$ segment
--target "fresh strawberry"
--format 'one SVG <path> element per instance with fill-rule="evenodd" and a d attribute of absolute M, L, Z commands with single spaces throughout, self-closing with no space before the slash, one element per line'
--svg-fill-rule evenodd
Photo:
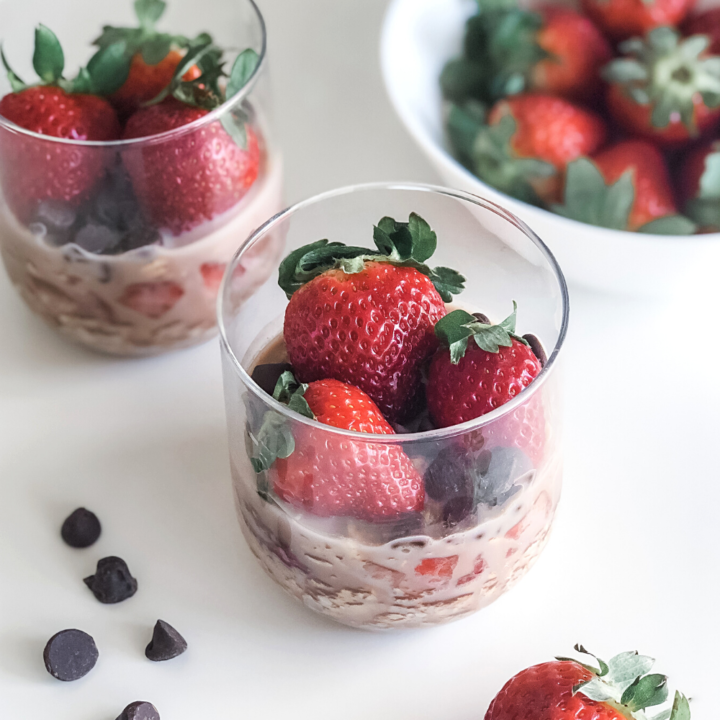
<path fill-rule="evenodd" d="M 686 214 L 693 219 L 703 231 L 720 231 L 720 141 L 714 141 L 696 148 L 686 155 L 680 171 L 679 190 Z"/>
<path fill-rule="evenodd" d="M 462 310 L 456 310 L 444 317 L 434 328 L 441 345 L 430 363 L 426 393 L 429 411 L 434 422 L 440 427 L 449 427 L 484 415 L 503 405 L 527 388 L 541 370 L 541 364 L 525 340 L 515 334 L 516 310 L 498 326 L 479 322 L 476 317 Z"/>
<path fill-rule="evenodd" d="M 155 104 L 140 109 L 132 115 L 125 126 L 124 139 L 147 137 L 170 132 L 191 124 L 196 125 L 166 141 L 127 148 L 123 158 L 131 178 L 134 189 L 150 220 L 159 227 L 178 235 L 227 211 L 240 201 L 258 176 L 261 155 L 258 137 L 245 110 L 240 106 L 233 112 L 225 112 L 218 121 L 202 122 L 208 113 L 241 89 L 255 70 L 258 58 L 253 50 L 246 50 L 236 58 L 224 92 L 219 88 L 218 80 L 224 74 L 217 48 L 208 40 L 191 47 L 176 70 L 173 80 L 155 100 Z M 190 82 L 183 80 L 184 74 L 195 64 L 204 67 L 203 76 Z"/>
<path fill-rule="evenodd" d="M 119 303 L 149 318 L 156 319 L 161 317 L 171 310 L 184 294 L 183 288 L 179 285 L 170 281 L 138 283 L 127 286 L 118 300 Z"/>
<path fill-rule="evenodd" d="M 654 28 L 661 26 L 675 26 L 682 22 L 697 0 L 581 0 L 581 7 L 590 18 L 610 37 L 615 40 L 625 39 L 636 35 L 642 36 Z"/>
<path fill-rule="evenodd" d="M 374 229 L 375 251 L 322 240 L 294 251 L 280 265 L 279 284 L 290 300 L 285 312 L 284 337 L 290 361 L 301 381 L 308 382 L 324 378 L 334 378 L 361 388 L 374 400 L 390 421 L 400 420 L 411 412 L 421 383 L 421 366 L 437 345 L 432 327 L 446 313 L 444 302 L 463 289 L 463 277 L 448 268 L 430 269 L 425 263 L 435 251 L 437 238 L 426 222 L 413 212 L 408 223 L 397 222 L 391 218 L 383 218 Z"/>
<path fill-rule="evenodd" d="M 672 707 L 649 719 L 645 709 L 664 704 L 668 697 L 667 676 L 649 673 L 654 663 L 654 659 L 631 652 L 626 652 L 616 656 L 606 663 L 598 659 L 599 668 L 566 658 L 561 658 L 525 669 L 508 681 L 493 700 L 485 716 L 485 720 L 622 720 L 654 720 L 661 717 L 671 720 L 690 720 L 690 709 L 688 701 L 679 691 L 675 693 Z M 582 646 L 574 646 L 579 653 L 588 653 Z"/>
<path fill-rule="evenodd" d="M 447 63 L 441 75 L 441 86 L 446 99 L 461 104 L 470 99 L 490 101 L 509 95 L 533 91 L 573 98 L 592 98 L 600 84 L 598 69 L 613 56 L 608 42 L 591 20 L 572 9 L 544 3 L 527 10 L 511 2 L 498 4 L 480 1 L 478 13 L 470 18 L 467 23 L 462 56 Z"/>
<path fill-rule="evenodd" d="M 707 55 L 708 37 L 695 35 L 684 40 L 673 28 L 661 27 L 650 31 L 645 39 L 634 38 L 621 44 L 619 49 L 628 56 L 614 60 L 604 68 L 603 74 L 609 83 L 607 102 L 611 114 L 617 123 L 628 132 L 648 138 L 667 146 L 680 145 L 703 132 L 712 129 L 720 122 L 720 58 Z"/>
<path fill-rule="evenodd" d="M 500 190 L 529 202 L 552 201 L 558 199 L 562 177 L 568 163 L 580 156 L 594 153 L 604 142 L 606 131 L 603 121 L 595 114 L 559 97 L 539 94 L 522 94 L 501 100 L 494 105 L 488 116 L 488 126 L 480 129 L 473 143 L 472 156 L 474 169 L 479 177 Z"/>
<path fill-rule="evenodd" d="M 120 127 L 112 106 L 105 100 L 87 92 L 103 80 L 102 71 L 95 68 L 92 75 L 86 70 L 72 82 L 63 78 L 64 54 L 56 36 L 47 28 L 40 24 L 35 35 L 34 67 L 44 84 L 28 86 L 10 69 L 3 53 L 2 57 L 13 91 L 0 100 L 0 115 L 22 128 L 41 135 L 77 141 L 106 141 L 119 139 Z M 57 200 L 77 204 L 88 198 L 93 187 L 102 177 L 108 157 L 99 149 L 43 141 L 25 134 L 3 133 L 0 168 L 6 200 L 21 220 L 29 221 L 37 204 L 40 200 Z"/>
<path fill-rule="evenodd" d="M 424 491 L 421 477 L 399 445 L 354 441 L 305 424 L 296 423 L 291 429 L 272 411 L 268 411 L 256 438 L 257 457 L 253 458 L 253 466 L 259 474 L 268 469 L 270 484 L 277 496 L 286 502 L 317 516 L 347 516 L 372 521 L 396 518 L 402 514 L 420 511 L 424 505 Z M 395 434 L 376 405 L 362 390 L 333 379 L 322 380 L 303 385 L 297 383 L 291 372 L 283 372 L 274 390 L 275 399 L 286 403 L 289 408 L 326 425 L 362 433 L 389 435 Z"/>
<path fill-rule="evenodd" d="M 203 263 L 200 267 L 200 271 L 206 288 L 213 294 L 217 294 L 218 291 L 223 278 L 226 267 L 226 263 Z"/>
<path fill-rule="evenodd" d="M 628 140 L 620 142 L 588 159 L 578 159 L 568 166 L 563 205 L 552 206 L 554 211 L 568 218 L 612 229 L 674 234 L 693 233 L 694 225 L 678 215 L 669 174 L 662 154 L 652 143 L 642 140 Z"/>
<path fill-rule="evenodd" d="M 246 128 L 246 147 L 239 146 L 219 121 L 202 124 L 163 142 L 136 147 L 131 146 L 124 152 L 124 160 L 137 195 L 151 221 L 159 227 L 178 235 L 227 211 L 240 201 L 257 177 L 260 163 L 259 139 L 251 127 Z M 208 114 L 208 110 L 186 105 L 173 98 L 167 98 L 159 104 L 140 109 L 128 120 L 123 137 L 127 139 L 151 136 L 170 131 L 201 120 Z"/>
<path fill-rule="evenodd" d="M 712 8 L 703 12 L 691 15 L 681 27 L 685 36 L 698 35 L 707 35 L 710 43 L 707 51 L 714 55 L 720 55 L 720 8 Z"/>
<path fill-rule="evenodd" d="M 152 100 L 171 83 L 186 49 L 194 42 L 183 36 L 157 32 L 156 25 L 166 9 L 166 3 L 161 0 L 138 0 L 133 3 L 139 26 L 134 28 L 105 26 L 101 35 L 93 42 L 102 52 L 112 47 L 122 49 L 117 61 L 120 65 L 118 72 L 124 73 L 122 84 L 107 97 L 123 122 L 144 103 Z M 183 76 L 183 80 L 191 81 L 200 77 L 202 70 L 194 64 Z M 205 40 L 208 36 L 202 35 L 199 40 Z"/>

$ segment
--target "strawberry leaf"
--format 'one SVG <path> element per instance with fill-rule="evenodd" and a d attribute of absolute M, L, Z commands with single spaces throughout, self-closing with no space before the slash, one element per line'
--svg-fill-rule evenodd
<path fill-rule="evenodd" d="M 676 691 L 673 704 L 669 718 L 669 720 L 690 720 L 691 716 L 690 708 L 688 700 L 683 694 L 678 691 Z"/>
<path fill-rule="evenodd" d="M 119 89 L 127 80 L 130 70 L 130 61 L 127 55 L 125 42 L 121 41 L 99 49 L 88 62 L 87 70 L 91 80 L 93 92 L 100 95 L 110 95 Z"/>
<path fill-rule="evenodd" d="M 674 214 L 665 216 L 649 222 L 638 228 L 638 232 L 649 234 L 668 235 L 691 235 L 697 232 L 698 225 L 689 218 L 679 214 Z"/>
<path fill-rule="evenodd" d="M 479 131 L 485 125 L 486 113 L 486 106 L 478 101 L 470 100 L 461 105 L 451 104 L 448 114 L 445 127 L 450 145 L 459 160 L 466 166 L 471 164 L 472 149 Z"/>
<path fill-rule="evenodd" d="M 457 103 L 461 103 L 469 99 L 484 99 L 487 95 L 487 89 L 490 79 L 487 68 L 477 62 L 464 58 L 458 58 L 447 62 L 440 75 L 440 85 L 444 99 Z"/>
<path fill-rule="evenodd" d="M 47 84 L 55 84 L 62 76 L 65 61 L 63 50 L 57 37 L 50 29 L 40 23 L 35 30 L 35 46 L 33 58 L 33 66 L 36 72 L 43 82 Z"/>
<path fill-rule="evenodd" d="M 247 140 L 246 117 L 241 116 L 237 117 L 235 113 L 231 112 L 227 112 L 222 115 L 221 120 L 221 124 L 237 146 L 244 150 L 247 149 Z"/>
<path fill-rule="evenodd" d="M 226 88 L 225 95 L 226 99 L 233 97 L 245 86 L 257 67 L 259 60 L 258 54 L 252 49 L 248 48 L 238 55 L 233 65 Z"/>
<path fill-rule="evenodd" d="M 435 334 L 441 345 L 448 347 L 452 364 L 458 364 L 467 351 L 468 340 L 472 334 L 472 330 L 469 329 L 469 324 L 475 321 L 475 317 L 461 309 L 457 309 L 446 315 L 437 322 L 434 329 Z"/>
<path fill-rule="evenodd" d="M 705 157 L 704 168 L 699 184 L 699 189 L 697 197 L 704 199 L 720 200 L 720 151 L 715 151 L 710 153 Z"/>
<path fill-rule="evenodd" d="M 626 688 L 621 697 L 620 703 L 625 705 L 633 712 L 661 704 L 668 698 L 667 677 L 659 674 L 653 674 L 637 678 L 633 683 Z"/>
<path fill-rule="evenodd" d="M 0 47 L 0 58 L 7 74 L 7 77 L 13 92 L 19 92 L 29 87 L 21 79 L 11 68 L 8 63 L 1 44 Z"/>
<path fill-rule="evenodd" d="M 625 171 L 615 183 L 607 185 L 602 174 L 595 164 L 588 158 L 580 158 L 568 164 L 565 186 L 564 204 L 556 204 L 551 207 L 553 211 L 565 217 L 597 226 L 620 230 L 627 230 L 629 216 L 635 197 L 635 191 L 632 170 Z"/>
<path fill-rule="evenodd" d="M 608 681 L 613 683 L 622 689 L 623 691 L 641 676 L 649 672 L 652 668 L 655 662 L 653 658 L 641 655 L 634 651 L 628 651 L 617 655 L 610 660 L 607 665 L 608 671 L 606 674 Z"/>
<path fill-rule="evenodd" d="M 437 236 L 426 221 L 414 212 L 409 215 L 408 227 L 412 240 L 412 248 L 411 257 L 420 262 L 424 262 L 434 254 L 437 247 Z"/>
<path fill-rule="evenodd" d="M 444 267 L 437 267 L 429 270 L 428 276 L 431 280 L 436 290 L 444 302 L 448 303 L 452 301 L 453 296 L 461 293 L 464 289 L 465 277 L 458 272 L 450 268 Z"/>
<path fill-rule="evenodd" d="M 154 32 L 154 26 L 163 14 L 166 8 L 166 3 L 161 0 L 136 0 L 134 4 L 135 12 L 141 27 L 147 33 Z"/>
<path fill-rule="evenodd" d="M 174 40 L 172 36 L 165 34 L 158 34 L 143 42 L 141 51 L 143 60 L 147 65 L 156 65 L 166 58 L 170 52 Z"/>
<path fill-rule="evenodd" d="M 604 702 L 611 700 L 619 703 L 621 695 L 619 690 L 604 682 L 601 678 L 596 676 L 586 682 L 574 686 L 572 692 L 574 695 L 580 692 L 591 700 L 599 702 Z"/>

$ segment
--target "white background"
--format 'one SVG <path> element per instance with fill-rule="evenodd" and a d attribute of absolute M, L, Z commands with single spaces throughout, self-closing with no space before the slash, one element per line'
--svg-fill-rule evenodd
<path fill-rule="evenodd" d="M 345 629 L 311 614 L 274 587 L 245 547 L 231 503 L 218 342 L 157 359 L 124 361 L 97 356 L 64 342 L 27 311 L 2 273 L 0 282 L 0 716 L 4 720 L 113 720 L 127 703 L 141 698 L 156 703 L 164 720 L 296 718 L 318 720 L 478 720 L 501 685 L 522 667 L 568 653 L 577 640 L 604 656 L 632 648 L 654 655 L 676 685 L 693 697 L 693 718 L 711 720 L 718 679 L 720 560 L 720 479 L 716 459 L 720 442 L 720 344 L 716 338 L 720 305 L 715 298 L 675 298 L 662 305 L 602 296 L 572 287 L 571 332 L 564 351 L 567 407 L 565 492 L 550 545 L 528 577 L 494 605 L 471 618 L 436 629 L 377 635 Z M 437 180 L 392 114 L 378 75 L 377 44 L 385 0 L 264 0 L 276 103 L 276 125 L 285 150 L 288 202 L 337 186 L 369 180 Z M 49 636 L 66 627 L 79 627 L 94 635 L 101 653 L 97 668 L 79 683 L 58 683 L 43 670 L 42 649 Z M 114 607 L 97 603 L 82 582 L 100 557 L 113 554 L 124 557 L 141 585 L 136 597 Z M 103 536 L 93 548 L 76 552 L 59 541 L 59 526 L 66 515 L 80 504 L 95 510 L 103 523 Z M 189 641 L 189 652 L 172 662 L 151 664 L 142 653 L 158 617 L 176 626 Z"/>

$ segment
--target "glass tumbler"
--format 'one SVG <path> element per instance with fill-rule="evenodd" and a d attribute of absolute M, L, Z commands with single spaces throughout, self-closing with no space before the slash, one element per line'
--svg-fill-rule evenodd
<path fill-rule="evenodd" d="M 282 169 L 270 122 L 265 27 L 262 17 L 253 0 L 207 0 L 199 13 L 195 0 L 169 0 L 158 30 L 193 38 L 206 31 L 223 51 L 227 72 L 240 52 L 252 48 L 259 59 L 254 71 L 241 90 L 214 109 L 184 125 L 151 136 L 104 142 L 59 139 L 28 131 L 0 116 L 0 247 L 7 274 L 28 306 L 58 332 L 97 351 L 130 356 L 150 355 L 203 342 L 217 333 L 215 306 L 218 289 L 228 260 L 253 230 L 282 208 Z M 31 66 L 33 29 L 41 22 L 57 34 L 65 52 L 65 77 L 71 77 L 96 51 L 91 44 L 105 25 L 137 27 L 131 0 L 113 3 L 79 0 L 53 4 L 38 0 L 0 5 L 0 31 L 4 52 L 17 74 L 30 82 L 35 75 Z M 273 248 L 261 243 L 235 267 L 246 274 L 248 283 L 265 281 L 275 266 Z M 0 92 L 3 96 L 12 89 L 2 73 Z"/>
<path fill-rule="evenodd" d="M 561 488 L 561 425 L 557 363 L 568 321 L 568 298 L 564 277 L 548 249 L 530 229 L 505 209 L 472 194 L 423 185 L 375 184 L 335 190 L 295 205 L 272 218 L 242 245 L 226 273 L 218 304 L 232 478 L 239 519 L 248 545 L 269 575 L 285 590 L 312 610 L 351 626 L 368 629 L 427 626 L 466 616 L 494 601 L 527 572 L 547 542 Z M 547 358 L 536 380 L 507 403 L 476 419 L 443 429 L 424 426 L 418 433 L 398 426 L 396 434 L 376 435 L 340 430 L 292 412 L 266 392 L 250 377 L 258 364 L 287 362 L 282 322 L 288 301 L 274 274 L 251 297 L 245 276 L 234 272 L 259 243 L 284 244 L 284 254 L 323 238 L 365 248 L 372 245 L 373 227 L 384 215 L 403 220 L 413 211 L 425 219 L 437 234 L 437 250 L 431 263 L 459 269 L 466 277 L 466 288 L 448 307 L 483 313 L 497 323 L 508 314 L 514 299 L 518 305 L 518 333 L 531 333 L 542 342 Z M 343 468 L 345 454 L 366 459 L 371 474 L 385 458 L 404 454 L 405 470 L 424 483 L 425 497 L 423 510 L 372 521 L 356 517 L 319 515 L 284 501 L 275 489 L 292 472 L 294 452 L 309 457 L 322 452 L 336 468 Z M 260 427 L 269 420 L 292 434 L 294 449 L 287 459 L 257 473 L 251 459 L 258 454 Z"/>

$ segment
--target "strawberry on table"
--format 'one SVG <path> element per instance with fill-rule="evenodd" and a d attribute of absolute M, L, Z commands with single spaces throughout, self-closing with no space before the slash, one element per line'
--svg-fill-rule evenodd
<path fill-rule="evenodd" d="M 581 158 L 568 165 L 563 205 L 552 206 L 555 212 L 572 219 L 611 229 L 674 234 L 691 234 L 695 229 L 693 223 L 678 215 L 668 169 L 661 153 L 652 143 L 644 140 L 627 140 L 618 143 L 594 155 L 591 159 Z"/>
<path fill-rule="evenodd" d="M 269 410 L 255 439 L 257 455 L 252 462 L 257 473 L 268 471 L 271 486 L 277 496 L 286 502 L 317 516 L 347 516 L 369 521 L 393 519 L 401 515 L 421 511 L 424 505 L 424 492 L 422 479 L 400 446 L 368 442 L 358 442 L 332 435 L 321 429 L 298 423 L 290 430 L 283 418 Z M 291 372 L 285 371 L 277 382 L 273 396 L 300 414 L 336 428 L 363 433 L 390 435 L 395 433 L 371 398 L 360 389 L 333 379 L 322 380 L 300 385 Z"/>
<path fill-rule="evenodd" d="M 430 268 L 425 264 L 436 249 L 437 237 L 425 221 L 413 212 L 406 224 L 385 216 L 374 229 L 375 250 L 319 241 L 294 251 L 281 263 L 278 282 L 290 300 L 285 312 L 284 337 L 290 361 L 302 383 L 331 377 L 359 387 L 370 396 L 389 420 L 398 421 L 412 412 L 421 383 L 421 366 L 437 346 L 432 327 L 446 312 L 444 303 L 462 290 L 464 277 L 449 268 Z"/>
<path fill-rule="evenodd" d="M 500 190 L 520 199 L 535 203 L 555 201 L 558 197 L 562 179 L 567 164 L 580 156 L 592 154 L 603 144 L 606 134 L 605 124 L 597 115 L 565 99 L 548 95 L 528 93 L 514 96 L 498 101 L 488 114 L 488 125 L 479 127 L 470 151 L 474 170 L 480 178 Z"/>
<path fill-rule="evenodd" d="M 441 345 L 434 355 L 428 372 L 427 399 L 430 414 L 437 427 L 447 427 L 480 417 L 503 405 L 527 388 L 542 369 L 540 362 L 524 339 L 515 334 L 516 306 L 514 302 L 514 312 L 497 326 L 482 322 L 464 310 L 455 310 L 439 321 L 435 327 L 435 333 Z"/>
<path fill-rule="evenodd" d="M 81 141 L 107 141 L 119 139 L 120 127 L 114 110 L 106 100 L 92 93 L 99 87 L 112 83 L 112 71 L 102 61 L 82 70 L 74 80 L 64 78 L 64 54 L 57 38 L 46 26 L 39 25 L 35 33 L 34 67 L 41 80 L 40 84 L 26 85 L 10 67 L 4 55 L 2 59 L 13 91 L 0 99 L 0 115 L 24 129 L 44 136 Z M 42 200 L 64 201 L 76 205 L 88 198 L 93 187 L 102 177 L 107 161 L 105 154 L 96 148 L 79 148 L 75 145 L 56 144 L 50 145 L 30 136 L 4 133 L 0 167 L 6 199 L 21 220 L 29 220 L 35 207 Z"/>
<path fill-rule="evenodd" d="M 609 111 L 616 122 L 628 132 L 650 139 L 667 146 L 682 145 L 694 137 L 717 126 L 720 121 L 720 57 L 706 54 L 709 42 L 707 36 L 697 35 L 683 39 L 677 31 L 668 27 L 660 27 L 649 32 L 645 39 L 633 38 L 621 44 L 619 50 L 629 57 L 614 59 L 604 69 L 603 74 L 609 84 L 607 99 Z"/>
<path fill-rule="evenodd" d="M 134 7 L 139 24 L 137 28 L 105 26 L 102 33 L 94 42 L 101 52 L 111 46 L 122 46 L 123 52 L 119 61 L 125 78 L 121 85 L 109 95 L 108 99 L 116 109 L 120 118 L 124 121 L 144 103 L 152 100 L 171 82 L 187 48 L 191 42 L 186 36 L 161 33 L 156 30 L 156 25 L 166 9 L 166 3 L 161 0 L 136 0 Z M 202 74 L 201 68 L 193 64 L 182 78 L 190 82 Z"/>
<path fill-rule="evenodd" d="M 124 153 L 124 160 L 137 195 L 149 219 L 158 227 L 178 235 L 229 210 L 242 198 L 258 176 L 260 161 L 260 146 L 258 136 L 249 123 L 250 119 L 244 109 L 240 108 L 233 112 L 225 112 L 220 120 L 202 124 L 161 143 L 152 143 L 139 147 L 130 146 Z M 156 99 L 157 103 L 140 109 L 131 116 L 126 125 L 123 138 L 130 139 L 159 135 L 201 120 L 214 108 L 238 92 L 253 73 L 257 62 L 257 55 L 250 49 L 238 55 L 224 93 L 217 83 L 223 72 L 216 49 L 209 40 L 191 48 L 176 70 L 173 81 Z M 212 66 L 199 77 L 190 81 L 182 79 L 190 67 L 207 62 Z"/>
<path fill-rule="evenodd" d="M 694 220 L 703 231 L 720 231 L 720 141 L 712 141 L 693 150 L 685 158 L 680 170 L 680 195 L 684 203 L 684 209 L 688 216 Z"/>
<path fill-rule="evenodd" d="M 695 0 L 581 0 L 581 6 L 584 11 L 607 35 L 616 40 L 624 39 L 636 35 L 643 35 L 654 28 L 661 26 L 672 26 L 680 24 L 695 4 Z"/>
<path fill-rule="evenodd" d="M 654 663 L 652 658 L 633 652 L 625 652 L 614 657 L 606 663 L 598 659 L 599 668 L 564 657 L 525 669 L 508 681 L 493 700 L 485 716 L 485 720 L 636 720 L 690 720 L 691 714 L 688 699 L 677 690 L 670 706 L 650 717 L 645 710 L 666 704 L 668 699 L 667 676 L 650 672 Z M 583 647 L 578 645 L 576 651 L 589 654 Z"/>

